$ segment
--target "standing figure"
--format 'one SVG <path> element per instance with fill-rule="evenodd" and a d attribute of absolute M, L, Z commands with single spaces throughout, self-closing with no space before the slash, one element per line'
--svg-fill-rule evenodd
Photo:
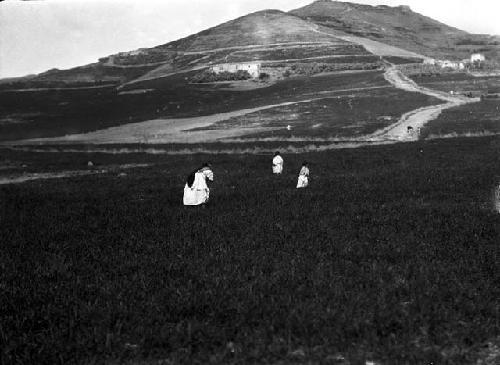
<path fill-rule="evenodd" d="M 494 208 L 497 213 L 500 213 L 500 182 L 495 189 L 494 196 Z"/>
<path fill-rule="evenodd" d="M 308 186 L 309 180 L 309 174 L 310 172 L 308 166 L 308 164 L 305 160 L 302 165 L 301 169 L 299 173 L 298 179 L 297 188 L 304 188 Z"/>
<path fill-rule="evenodd" d="M 283 171 L 283 167 L 284 161 L 279 152 L 276 152 L 273 159 L 272 163 L 273 165 L 272 169 L 274 174 L 281 174 Z"/>
<path fill-rule="evenodd" d="M 183 204 L 191 206 L 205 204 L 208 200 L 210 191 L 207 184 L 207 179 L 213 182 L 214 176 L 211 167 L 210 163 L 205 163 L 205 164 L 191 173 L 186 180 L 186 184 L 184 188 Z"/>

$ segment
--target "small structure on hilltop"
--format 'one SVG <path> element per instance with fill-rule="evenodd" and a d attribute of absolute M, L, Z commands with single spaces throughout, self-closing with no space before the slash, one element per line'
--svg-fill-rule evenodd
<path fill-rule="evenodd" d="M 235 73 L 239 71 L 247 71 L 250 75 L 250 76 L 254 78 L 258 78 L 260 74 L 261 70 L 261 63 L 228 63 L 213 65 L 210 70 L 216 74 L 224 72 Z"/>

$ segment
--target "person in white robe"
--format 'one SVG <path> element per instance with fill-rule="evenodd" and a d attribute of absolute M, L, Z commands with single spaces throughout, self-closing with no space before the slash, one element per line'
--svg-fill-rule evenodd
<path fill-rule="evenodd" d="M 494 208 L 497 213 L 500 213 L 500 183 L 499 183 L 495 190 L 494 195 Z"/>
<path fill-rule="evenodd" d="M 298 179 L 297 188 L 304 188 L 308 186 L 309 182 L 309 173 L 310 173 L 307 162 L 303 162 L 301 169 L 299 173 Z"/>
<path fill-rule="evenodd" d="M 273 167 L 272 165 L 273 173 L 276 174 L 281 174 L 283 171 L 283 167 L 284 161 L 279 152 L 276 152 L 272 162 Z"/>
<path fill-rule="evenodd" d="M 188 177 L 184 189 L 184 194 L 183 201 L 184 205 L 191 206 L 201 205 L 207 203 L 209 199 L 210 190 L 207 184 L 207 179 L 212 182 L 214 179 L 214 175 L 212 170 L 210 164 L 206 163 L 201 167 L 192 172 Z"/>

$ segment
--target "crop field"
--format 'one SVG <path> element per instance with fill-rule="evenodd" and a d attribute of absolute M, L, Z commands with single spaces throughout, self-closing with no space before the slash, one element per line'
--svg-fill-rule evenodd
<path fill-rule="evenodd" d="M 228 58 L 228 62 L 244 62 L 251 59 L 258 60 L 274 60 L 297 59 L 313 57 L 318 57 L 338 55 L 371 55 L 362 46 L 346 45 L 323 45 L 320 47 L 290 47 L 275 49 L 259 50 L 237 51 L 233 52 Z"/>
<path fill-rule="evenodd" d="M 131 67 L 127 68 L 112 66 L 106 66 L 97 63 L 87 66 L 74 68 L 69 70 L 59 70 L 56 72 L 42 74 L 28 81 L 19 81 L 7 82 L 0 84 L 0 91 L 3 97 L 5 91 L 10 90 L 36 88 L 67 88 L 108 84 L 118 85 L 119 83 L 132 80 L 155 68 L 154 66 Z"/>
<path fill-rule="evenodd" d="M 384 56 L 384 59 L 389 62 L 396 65 L 411 64 L 418 63 L 422 63 L 422 59 L 416 58 L 405 57 L 389 56 Z"/>
<path fill-rule="evenodd" d="M 474 135 L 479 135 L 500 134 L 500 99 L 487 99 L 478 103 L 474 103 L 461 106 L 446 110 L 435 120 L 424 127 L 421 132 L 421 137 L 448 137 Z"/>
<path fill-rule="evenodd" d="M 461 73 L 454 74 L 446 74 L 433 76 L 415 77 L 411 78 L 420 85 L 429 88 L 447 92 L 451 91 L 456 92 L 473 92 L 486 93 L 489 91 L 500 92 L 500 77 L 474 77 L 470 75 Z"/>
<path fill-rule="evenodd" d="M 149 93 L 121 95 L 114 88 L 77 90 L 61 90 L 30 92 L 1 92 L 2 104 L 0 108 L 0 140 L 6 141 L 27 138 L 47 137 L 86 132 L 124 124 L 159 118 L 189 117 L 207 115 L 271 104 L 306 99 L 322 92 L 350 88 L 357 88 L 388 85 L 381 72 L 364 72 L 348 74 L 340 74 L 320 75 L 314 78 L 298 77 L 286 79 L 268 87 L 256 90 L 242 91 L 222 90 L 224 85 L 199 85 L 187 84 L 185 79 L 195 74 L 194 72 L 161 79 L 141 82 L 126 90 L 154 89 Z"/>
<path fill-rule="evenodd" d="M 300 60 L 292 59 L 288 60 L 284 59 L 273 62 L 270 61 L 261 63 L 263 67 L 271 67 L 274 65 L 278 65 L 282 67 L 295 63 L 337 63 L 350 64 L 354 63 L 363 64 L 380 63 L 380 58 L 376 56 L 370 55 L 365 55 L 355 56 L 347 55 L 345 56 L 334 56 L 330 57 L 328 56 L 319 58 L 301 59 Z"/>
<path fill-rule="evenodd" d="M 258 126 L 271 128 L 275 130 L 254 134 L 248 134 L 241 138 L 270 138 L 274 137 L 285 138 L 355 138 L 359 136 L 372 133 L 394 123 L 405 113 L 423 106 L 438 104 L 442 102 L 435 98 L 417 93 L 407 92 L 397 89 L 386 88 L 353 93 L 347 93 L 305 103 L 301 103 L 264 110 L 223 121 L 199 130 L 227 129 L 236 127 L 249 128 Z M 285 129 L 290 124 L 291 130 Z"/>
<path fill-rule="evenodd" d="M 238 363 L 349 364 L 498 364 L 498 350 L 500 342 L 498 262 L 500 258 L 500 216 L 491 210 L 491 190 L 499 178 L 500 143 L 495 138 L 473 138 L 383 146 L 321 153 L 285 155 L 285 175 L 278 177 L 270 175 L 270 155 L 181 155 L 34 154 L 1 150 L 1 164 L 37 166 L 51 171 L 92 160 L 99 166 L 128 162 L 151 163 L 152 167 L 129 170 L 125 176 L 110 174 L 0 186 L 0 237 L 0 291 L 1 355 L 3 363 L 114 363 L 168 364 L 195 363 L 234 364 Z M 204 160 L 212 160 L 215 176 L 209 206 L 189 209 L 181 205 L 185 175 Z M 311 186 L 302 192 L 295 189 L 297 171 L 304 158 L 311 162 Z"/>

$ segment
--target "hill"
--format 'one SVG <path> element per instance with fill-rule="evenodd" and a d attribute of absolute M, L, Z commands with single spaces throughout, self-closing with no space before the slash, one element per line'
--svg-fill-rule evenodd
<path fill-rule="evenodd" d="M 237 63 L 252 61 L 276 61 L 308 59 L 313 57 L 342 56 L 370 56 L 363 46 L 339 38 L 327 32 L 317 32 L 317 25 L 295 16 L 278 10 L 265 10 L 247 15 L 176 41 L 154 47 L 125 52 L 103 57 L 96 63 L 67 70 L 51 70 L 29 79 L 19 79 L 1 84 L 2 89 L 49 87 L 81 86 L 110 85 L 122 85 L 134 80 L 150 80 L 182 72 L 204 69 L 212 65 L 228 62 Z M 348 59 L 329 63 L 373 63 L 373 60 Z"/>
<path fill-rule="evenodd" d="M 217 121 L 221 115 L 245 114 L 250 109 L 258 113 L 215 126 L 202 123 L 195 128 L 217 129 L 212 136 L 228 128 L 232 137 L 251 135 L 258 139 L 263 137 L 257 129 L 263 129 L 268 138 L 282 138 L 284 132 L 287 139 L 308 138 L 358 138 L 360 133 L 372 133 L 397 121 L 399 117 L 419 108 L 429 107 L 428 113 L 435 112 L 433 94 L 414 87 L 406 88 L 386 76 L 392 64 L 417 63 L 428 57 L 463 57 L 470 54 L 469 46 L 498 48 L 495 38 L 472 35 L 411 11 L 408 7 L 371 6 L 329 1 L 319 1 L 288 13 L 277 10 L 265 10 L 246 15 L 184 38 L 155 47 L 123 52 L 101 58 L 98 62 L 66 70 L 53 69 L 38 75 L 0 82 L 0 92 L 4 103 L 0 107 L 0 141 L 68 136 L 70 140 L 76 135 L 127 125 L 135 131 L 133 136 L 125 136 L 125 141 L 172 141 L 169 129 L 172 119 L 214 117 Z M 145 131 L 142 123 L 152 121 L 154 126 L 152 136 Z M 185 140 L 191 138 L 178 124 L 177 128 Z M 198 129 L 198 133 L 206 142 L 208 133 Z M 277 110 L 261 111 L 276 106 Z M 453 90 L 444 85 L 446 93 Z M 367 113 L 360 113 L 356 107 L 361 108 Z M 393 87 L 404 91 L 394 92 Z"/>
<path fill-rule="evenodd" d="M 487 57 L 500 60 L 500 37 L 470 34 L 414 12 L 407 6 L 373 6 L 326 0 L 318 0 L 309 5 L 287 13 L 277 10 L 264 10 L 249 14 L 175 41 L 157 46 L 119 53 L 103 57 L 96 63 L 66 70 L 53 69 L 38 75 L 10 80 L 1 80 L 0 89 L 18 89 L 102 86 L 117 86 L 140 81 L 160 78 L 181 72 L 203 69 L 215 64 L 240 62 L 298 60 L 332 56 L 367 55 L 374 53 L 379 56 L 393 56 L 411 58 L 421 58 L 425 57 L 462 59 L 474 52 L 486 53 Z M 359 63 L 371 64 L 373 60 L 354 59 L 331 60 L 326 63 Z"/>
<path fill-rule="evenodd" d="M 498 57 L 499 53 L 500 38 L 494 36 L 470 34 L 464 31 L 454 28 L 413 11 L 407 6 L 392 7 L 383 5 L 375 6 L 328 0 L 318 0 L 307 6 L 292 11 L 289 13 L 304 19 L 341 32 L 375 40 L 435 58 L 461 58 L 468 57 L 471 52 L 480 51 L 494 57 Z"/>

